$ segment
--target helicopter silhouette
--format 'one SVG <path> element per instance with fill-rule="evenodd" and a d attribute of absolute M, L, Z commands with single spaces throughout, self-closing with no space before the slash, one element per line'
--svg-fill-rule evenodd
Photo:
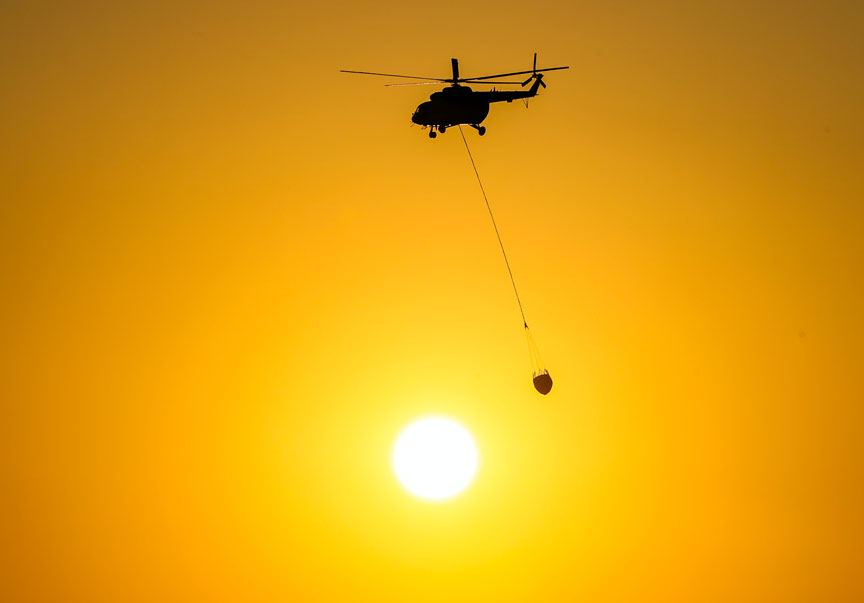
<path fill-rule="evenodd" d="M 430 100 L 420 104 L 412 114 L 412 121 L 417 124 L 429 128 L 429 137 L 435 139 L 438 132 L 443 133 L 450 127 L 464 124 L 475 128 L 482 137 L 487 129 L 480 125 L 489 113 L 491 103 L 531 98 L 537 95 L 539 88 L 547 86 L 543 79 L 543 72 L 568 69 L 569 66 L 536 69 L 537 55 L 535 52 L 532 70 L 530 70 L 467 78 L 460 78 L 457 58 L 451 58 L 452 78 L 436 78 L 346 70 L 339 71 L 348 73 L 425 80 L 406 84 L 387 84 L 387 86 L 422 85 L 448 83 L 451 85 L 430 95 Z M 489 85 L 518 85 L 525 86 L 533 81 L 531 88 L 526 91 L 500 91 L 494 88 L 490 91 L 475 91 L 462 83 Z M 531 74 L 525 81 L 491 81 L 497 78 L 508 77 Z"/>

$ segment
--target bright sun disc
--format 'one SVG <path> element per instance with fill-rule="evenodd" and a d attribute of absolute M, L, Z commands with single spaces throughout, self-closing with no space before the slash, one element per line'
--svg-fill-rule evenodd
<path fill-rule="evenodd" d="M 393 452 L 393 465 L 399 480 L 407 490 L 419 497 L 427 499 L 443 499 L 457 494 L 469 484 L 475 473 L 478 462 L 477 450 L 468 431 L 456 421 L 443 417 L 428 417 L 414 422 L 404 429 L 398 437 Z"/>

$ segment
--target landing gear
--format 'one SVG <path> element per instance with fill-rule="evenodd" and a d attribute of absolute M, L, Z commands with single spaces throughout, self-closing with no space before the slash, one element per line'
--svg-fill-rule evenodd
<path fill-rule="evenodd" d="M 486 133 L 486 128 L 482 126 L 480 126 L 476 124 L 470 124 L 473 128 L 477 129 L 479 135 L 482 136 Z"/>
<path fill-rule="evenodd" d="M 441 134 L 444 134 L 446 131 L 446 127 L 444 126 L 439 126 L 439 128 L 438 128 Z"/>
<path fill-rule="evenodd" d="M 437 134 L 437 133 L 434 128 L 432 129 L 430 129 L 429 136 L 429 137 L 433 139 L 436 138 Z"/>

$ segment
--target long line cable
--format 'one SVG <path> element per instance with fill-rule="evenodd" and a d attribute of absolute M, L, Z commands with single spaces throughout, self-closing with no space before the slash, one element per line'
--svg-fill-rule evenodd
<path fill-rule="evenodd" d="M 463 131 L 461 125 L 459 125 L 459 130 L 467 151 L 479 185 L 499 243 L 511 281 L 523 321 L 523 325 L 526 330 L 528 329 L 527 321 L 525 315 L 513 274 L 492 210 L 478 171 Z"/>

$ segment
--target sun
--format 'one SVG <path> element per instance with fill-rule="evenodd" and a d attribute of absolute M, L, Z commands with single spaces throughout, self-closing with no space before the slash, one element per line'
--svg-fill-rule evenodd
<path fill-rule="evenodd" d="M 421 498 L 435 500 L 446 499 L 459 493 L 467 487 L 475 474 L 478 463 L 478 453 L 469 431 L 455 420 L 440 416 L 433 416 L 416 420 L 405 428 L 398 436 L 393 451 L 393 466 L 398 479 L 407 490 Z"/>

